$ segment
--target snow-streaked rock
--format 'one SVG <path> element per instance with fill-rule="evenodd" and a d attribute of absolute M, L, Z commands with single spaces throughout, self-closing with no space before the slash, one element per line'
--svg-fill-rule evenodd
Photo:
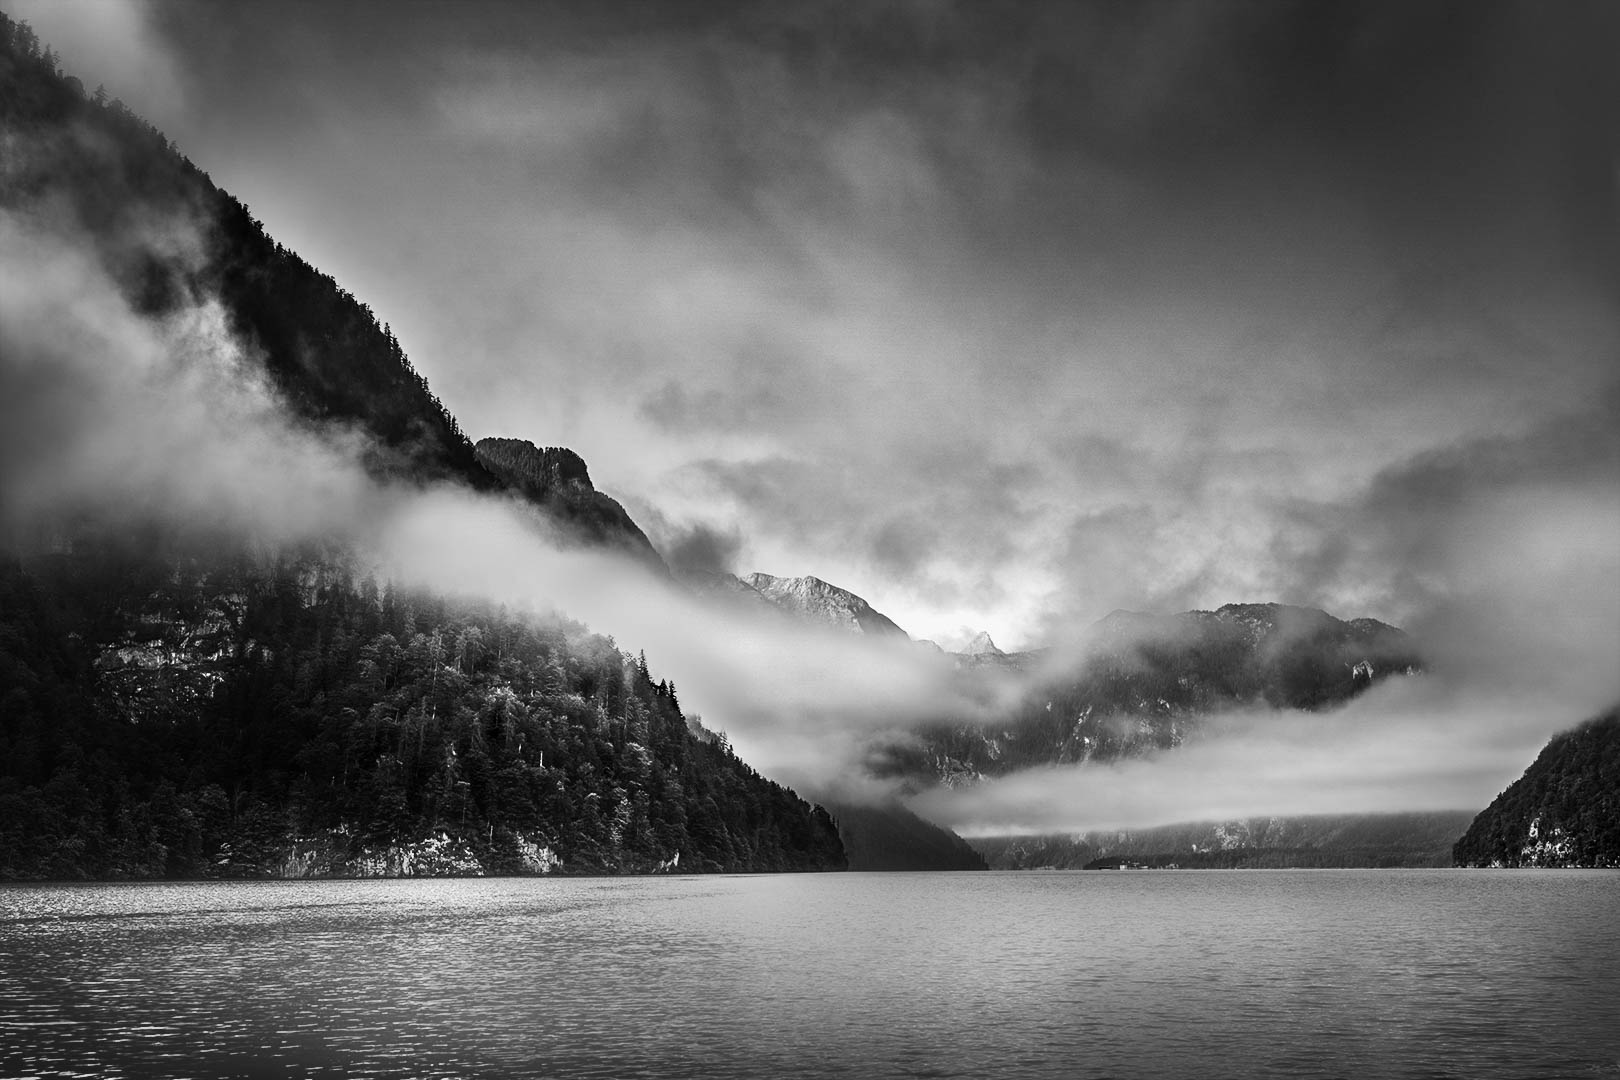
<path fill-rule="evenodd" d="M 740 580 L 774 605 L 801 617 L 865 635 L 908 639 L 909 635 L 889 618 L 876 610 L 863 598 L 849 591 L 811 576 L 786 578 L 763 573 L 753 573 Z"/>

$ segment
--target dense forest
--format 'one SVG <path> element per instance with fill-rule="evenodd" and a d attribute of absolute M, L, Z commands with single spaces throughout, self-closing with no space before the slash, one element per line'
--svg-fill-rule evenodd
<path fill-rule="evenodd" d="M 149 535 L 77 542 L 73 551 L 0 566 L 0 878 L 239 876 L 369 873 L 591 872 L 842 869 L 845 858 L 830 816 L 752 771 L 716 736 L 684 717 L 674 688 L 604 638 L 564 622 L 542 625 L 500 610 L 382 586 L 334 551 L 222 558 L 209 548 Z"/>
<path fill-rule="evenodd" d="M 1457 866 L 1555 866 L 1620 867 L 1620 708 L 1553 738 L 1523 774 L 1475 818 L 1452 851 Z"/>
<path fill-rule="evenodd" d="M 139 514 L 118 519 L 13 522 L 0 556 L 0 878 L 835 869 L 846 862 L 832 819 L 738 761 L 725 741 L 684 716 L 672 685 L 584 628 L 390 586 L 338 545 L 277 546 Z M 46 223 L 97 261 L 137 314 L 152 316 L 215 300 L 298 424 L 358 434 L 371 475 L 393 483 L 525 492 L 517 478 L 491 472 L 384 325 L 352 295 L 272 239 L 244 208 L 122 104 L 64 74 L 27 25 L 0 15 L 0 210 Z M 563 499 L 529 499 L 582 541 L 611 540 L 581 461 Z"/>

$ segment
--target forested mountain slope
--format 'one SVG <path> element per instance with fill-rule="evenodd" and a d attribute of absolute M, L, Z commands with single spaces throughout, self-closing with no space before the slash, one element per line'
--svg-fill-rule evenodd
<path fill-rule="evenodd" d="M 843 868 L 846 859 L 829 816 L 741 763 L 723 741 L 693 733 L 670 685 L 583 627 L 379 583 L 361 553 L 335 538 L 267 536 L 131 498 L 115 512 L 79 505 L 45 520 L 8 520 L 0 539 L 0 878 L 355 875 L 514 872 L 760 871 Z M 140 320 L 215 301 L 293 418 L 289 439 L 311 430 L 349 436 L 369 475 L 396 490 L 451 485 L 488 493 L 519 487 L 489 471 L 387 331 L 349 293 L 270 239 L 240 204 L 217 189 L 147 124 L 64 76 L 26 27 L 0 15 L 0 210 L 96 261 Z M 575 503 L 535 500 L 582 540 L 604 540 L 599 519 L 569 517 Z M 49 487 L 53 431 L 44 423 L 28 452 Z M 76 325 L 42 330 L 69 350 Z"/>
<path fill-rule="evenodd" d="M 830 802 L 826 808 L 834 816 L 852 871 L 907 871 L 986 870 L 985 860 L 969 843 L 952 831 L 923 820 L 900 804 L 894 802 L 870 805 Z"/>
<path fill-rule="evenodd" d="M 1616 709 L 1552 739 L 1525 772 L 1477 816 L 1453 849 L 1456 864 L 1464 866 L 1565 866 L 1620 867 L 1620 709 Z"/>
<path fill-rule="evenodd" d="M 80 540 L 73 552 L 0 565 L 0 878 L 564 872 L 757 871 L 843 868 L 845 858 L 830 817 L 747 767 L 720 741 L 693 736 L 672 688 L 604 639 L 571 624 L 542 625 L 485 607 L 380 586 L 333 550 L 281 554 L 273 558 L 176 545 L 149 533 L 136 539 Z"/>

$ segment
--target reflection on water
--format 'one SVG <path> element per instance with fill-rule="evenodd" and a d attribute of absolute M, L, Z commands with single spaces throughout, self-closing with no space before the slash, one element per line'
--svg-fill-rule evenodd
<path fill-rule="evenodd" d="M 1212 871 L 553 880 L 541 879 L 0 887 L 0 1076 L 145 1076 L 948 1077 L 1377 1076 L 1534 1077 L 1620 1075 L 1620 874 L 1576 871 Z"/>

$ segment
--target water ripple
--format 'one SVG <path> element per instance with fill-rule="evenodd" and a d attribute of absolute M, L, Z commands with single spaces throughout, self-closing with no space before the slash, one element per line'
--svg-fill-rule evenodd
<path fill-rule="evenodd" d="M 1603 872 L 1349 871 L 1115 874 L 848 875 L 712 878 L 163 884 L 0 887 L 0 1076 L 683 1077 L 1552 1077 L 1620 1074 L 1620 952 L 1613 931 L 1620 908 L 1620 875 Z"/>

